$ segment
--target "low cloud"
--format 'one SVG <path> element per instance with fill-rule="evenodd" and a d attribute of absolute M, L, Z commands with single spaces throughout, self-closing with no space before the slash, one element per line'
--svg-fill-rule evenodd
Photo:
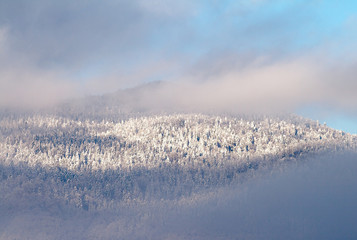
<path fill-rule="evenodd" d="M 158 109 L 251 112 L 292 112 L 304 105 L 313 104 L 329 105 L 357 116 L 356 82 L 354 78 L 356 71 L 355 17 L 348 16 L 347 9 L 337 10 L 347 14 L 343 19 L 332 20 L 322 15 L 323 11 L 331 10 L 329 4 L 323 2 L 303 3 L 296 2 L 284 3 L 268 1 L 240 1 L 232 3 L 176 1 L 173 9 L 171 4 L 161 0 L 143 1 L 118 1 L 102 4 L 80 1 L 75 4 L 69 1 L 53 4 L 40 0 L 36 0 L 34 4 L 23 1 L 5 1 L 0 4 L 0 106 L 39 106 L 57 103 L 64 99 L 94 94 L 102 94 L 159 80 L 174 83 L 160 85 L 156 90 L 140 91 L 143 106 Z M 320 19 L 316 19 L 316 14 L 322 14 Z"/>
<path fill-rule="evenodd" d="M 86 211 L 60 205 L 54 200 L 38 197 L 35 202 L 31 199 L 18 197 L 15 201 L 10 202 L 4 201 L 0 203 L 0 239 L 21 239 L 25 238 L 40 239 L 117 239 L 119 235 L 121 239 L 257 239 L 355 239 L 357 235 L 355 225 L 357 218 L 357 212 L 355 205 L 357 198 L 357 191 L 355 187 L 357 166 L 355 154 L 343 154 L 338 156 L 318 157 L 298 163 L 290 163 L 280 169 L 276 169 L 271 172 L 256 172 L 255 177 L 239 184 L 230 186 L 212 189 L 206 193 L 202 192 L 186 199 L 125 204 L 117 209 L 111 209 L 100 211 Z"/>
<path fill-rule="evenodd" d="M 65 74 L 59 71 L 51 70 L 47 70 L 39 68 L 33 63 L 29 57 L 12 48 L 11 39 L 9 27 L 0 28 L 0 80 L 0 107 L 4 108 L 9 108 L 13 107 L 20 108 L 28 108 L 49 106 L 70 97 L 74 97 L 77 92 L 75 83 L 65 79 Z"/>
<path fill-rule="evenodd" d="M 172 84 L 161 84 L 156 89 L 149 88 L 145 91 L 140 91 L 141 98 L 145 99 L 142 104 L 149 108 L 160 108 L 176 110 L 211 111 L 222 111 L 227 112 L 250 113 L 293 112 L 302 107 L 313 103 L 335 107 L 351 113 L 357 109 L 357 98 L 354 92 L 357 87 L 353 78 L 355 70 L 353 66 L 340 65 L 337 63 L 331 64 L 318 55 L 295 58 L 279 61 L 266 61 L 262 57 L 243 66 L 239 63 L 222 64 L 222 58 L 217 65 L 213 63 L 218 60 L 213 58 L 212 62 L 205 66 L 199 65 L 200 69 L 179 77 Z M 208 66 L 217 66 L 214 70 Z"/>
<path fill-rule="evenodd" d="M 4 107 L 9 108 L 13 107 L 18 108 L 29 108 L 46 107 L 60 102 L 71 97 L 75 97 L 76 93 L 75 84 L 64 80 L 58 77 L 57 73 L 49 72 L 35 71 L 32 69 L 24 70 L 24 66 L 17 66 L 23 69 L 19 72 L 15 69 L 0 69 L 1 80 L 0 83 L 0 107 Z"/>

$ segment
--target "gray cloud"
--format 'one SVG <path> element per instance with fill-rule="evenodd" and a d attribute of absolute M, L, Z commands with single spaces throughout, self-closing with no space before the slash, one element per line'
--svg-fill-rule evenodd
<path fill-rule="evenodd" d="M 32 2 L 24 1 L 5 1 L 0 8 L 1 9 L 1 17 L 0 21 L 8 25 L 10 29 L 12 42 L 15 49 L 24 53 L 34 58 L 41 67 L 48 67 L 59 66 L 70 68 L 77 67 L 92 61 L 101 61 L 103 57 L 121 53 L 124 54 L 126 50 L 129 51 L 134 47 L 143 42 L 143 34 L 146 34 L 147 18 L 144 12 L 142 12 L 127 1 L 114 1 L 110 3 L 104 3 L 98 4 L 92 1 L 76 1 L 76 3 L 69 1 L 54 2 L 50 3 L 46 1 L 37 0 Z M 132 48 L 128 49 L 128 45 Z"/>
<path fill-rule="evenodd" d="M 119 89 L 121 87 L 133 86 L 149 80 L 155 80 L 153 75 L 161 75 L 159 63 L 165 63 L 161 66 L 168 66 L 163 47 L 166 43 L 154 38 L 157 31 L 167 31 L 185 9 L 186 3 L 177 4 L 176 12 L 168 13 L 166 7 L 153 7 L 147 2 L 133 1 L 116 1 L 100 3 L 95 1 L 71 1 L 51 2 L 39 0 L 31 2 L 25 1 L 1 1 L 0 6 L 0 60 L 1 64 L 0 69 L 1 76 L 0 81 L 1 93 L 0 106 L 31 106 L 46 105 L 70 97 L 102 93 Z"/>
<path fill-rule="evenodd" d="M 22 1 L 1 1 L 0 6 L 0 56 L 1 90 L 0 105 L 36 105 L 57 102 L 66 98 L 88 94 L 100 94 L 157 80 L 176 82 L 173 88 L 166 86 L 147 97 L 146 103 L 159 109 L 164 101 L 166 107 L 176 107 L 182 109 L 217 109 L 247 112 L 276 111 L 293 111 L 301 105 L 315 102 L 335 106 L 349 112 L 355 112 L 357 100 L 354 93 L 357 88 L 353 77 L 355 73 L 355 44 L 350 40 L 354 38 L 355 19 L 349 19 L 339 31 L 344 33 L 329 39 L 325 33 L 316 34 L 319 23 L 313 12 L 319 5 L 318 1 L 307 4 L 295 3 L 287 5 L 285 11 L 264 12 L 261 7 L 274 2 L 264 1 L 240 1 L 227 7 L 216 1 L 205 2 L 179 1 L 115 1 L 100 3 L 96 1 L 70 1 L 52 2 L 37 0 L 31 2 Z"/>
<path fill-rule="evenodd" d="M 36 66 L 27 55 L 16 51 L 12 48 L 10 39 L 9 28 L 5 27 L 0 28 L 0 64 L 0 107 L 12 107 L 29 108 L 45 106 L 57 103 L 61 100 L 75 96 L 77 87 L 75 83 L 65 79 L 66 74 L 62 71 L 58 71 L 42 69 Z"/>

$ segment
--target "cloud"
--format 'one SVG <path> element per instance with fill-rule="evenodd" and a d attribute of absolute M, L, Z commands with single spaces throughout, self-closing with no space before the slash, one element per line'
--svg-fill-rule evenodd
<path fill-rule="evenodd" d="M 143 8 L 144 10 L 152 13 L 170 17 L 180 17 L 194 14 L 199 3 L 199 1 L 194 2 L 192 1 L 185 0 L 179 1 L 174 1 L 154 0 L 138 0 L 137 2 L 138 6 Z"/>
<path fill-rule="evenodd" d="M 16 68 L 10 69 L 0 69 L 1 80 L 0 81 L 0 107 L 4 107 L 9 108 L 13 107 L 28 108 L 49 106 L 58 103 L 62 100 L 75 96 L 75 84 L 71 82 L 59 78 L 57 74 L 52 72 L 36 71 L 32 69 L 23 70 L 24 66 L 16 66 L 23 69 L 18 73 Z"/>
<path fill-rule="evenodd" d="M 120 208 L 100 211 L 84 211 L 61 205 L 54 199 L 44 198 L 40 195 L 33 199 L 17 197 L 15 201 L 9 202 L 6 198 L 0 205 L 0 238 L 7 239 L 22 238 L 43 239 L 115 239 L 119 236 L 123 239 L 235 239 L 292 239 L 355 239 L 357 235 L 355 224 L 357 217 L 357 212 L 355 205 L 357 198 L 357 191 L 355 187 L 357 166 L 355 154 L 342 154 L 316 157 L 299 163 L 290 163 L 278 169 L 266 172 L 258 170 L 253 178 L 248 179 L 244 182 L 224 187 L 217 187 L 193 195 L 188 198 L 125 204 Z M 18 191 L 15 196 L 23 196 Z"/>
<path fill-rule="evenodd" d="M 8 27 L 0 28 L 0 52 L 2 53 L 0 56 L 0 108 L 9 108 L 13 107 L 20 108 L 28 108 L 49 106 L 67 98 L 75 96 L 77 84 L 65 79 L 65 74 L 58 71 L 41 69 L 31 62 L 32 59 L 13 49 L 10 41 L 11 37 L 9 33 L 10 31 Z"/>
<path fill-rule="evenodd" d="M 306 97 L 311 97 L 313 89 L 315 89 L 317 84 L 315 79 L 316 71 L 308 63 L 303 60 L 294 60 L 271 63 L 261 65 L 253 63 L 241 69 L 236 70 L 232 68 L 219 73 L 218 75 L 214 74 L 203 82 L 193 85 L 201 100 L 211 106 L 215 105 L 219 108 L 238 109 L 244 112 L 251 111 L 289 110 L 302 99 L 302 95 L 307 101 Z"/>
<path fill-rule="evenodd" d="M 109 92 L 117 90 L 122 87 L 133 86 L 149 80 L 155 80 L 155 75 L 164 75 L 158 70 L 168 65 L 169 60 L 162 48 L 162 43 L 155 36 L 160 29 L 168 29 L 172 18 L 144 7 L 137 2 L 125 1 L 115 1 L 103 3 L 83 1 L 76 2 L 66 1 L 55 3 L 39 0 L 30 3 L 26 1 L 1 1 L 0 6 L 0 41 L 1 61 L 0 72 L 2 76 L 0 80 L 1 93 L 0 106 L 30 106 L 47 105 L 70 97 Z"/>
<path fill-rule="evenodd" d="M 104 94 L 114 92 L 121 88 L 131 88 L 139 86 L 145 82 L 156 81 L 161 81 L 172 80 L 172 77 L 176 74 L 173 69 L 178 68 L 180 62 L 169 60 L 163 61 L 147 61 L 143 64 L 139 64 L 133 69 L 127 69 L 119 65 L 117 67 L 115 70 L 106 72 L 106 74 L 89 78 L 86 81 L 83 85 L 84 90 L 86 93 L 99 94 Z"/>
<path fill-rule="evenodd" d="M 2 95 L 0 104 L 5 106 L 17 101 L 16 106 L 30 102 L 53 102 L 76 95 L 100 94 L 157 80 L 175 81 L 175 90 L 166 87 L 150 98 L 147 104 L 161 106 L 165 97 L 165 106 L 171 105 L 183 109 L 218 109 L 248 112 L 271 111 L 292 111 L 300 105 L 312 102 L 331 104 L 350 112 L 356 110 L 355 83 L 353 77 L 355 73 L 355 17 L 346 5 L 336 8 L 327 3 L 319 1 L 308 2 L 292 1 L 196 1 L 125 1 L 121 0 L 102 3 L 94 1 L 63 1 L 55 3 L 39 0 L 33 2 L 21 1 L 1 1 L 0 6 L 0 49 L 2 53 L 0 70 L 3 76 L 1 80 Z M 49 91 L 35 91 L 44 85 Z M 325 14 L 329 11 L 335 13 L 333 18 Z M 21 99 L 14 96 L 21 95 Z"/>
<path fill-rule="evenodd" d="M 6 47 L 7 37 L 8 33 L 8 29 L 6 27 L 2 27 L 1 29 L 0 27 L 0 53 L 2 53 Z"/>
<path fill-rule="evenodd" d="M 141 92 L 144 106 L 148 108 L 154 107 L 174 110 L 213 111 L 227 112 L 250 113 L 293 112 L 305 105 L 316 103 L 330 105 L 350 112 L 357 108 L 357 98 L 355 94 L 356 84 L 352 77 L 355 70 L 353 66 L 339 65 L 335 61 L 332 65 L 321 56 L 313 55 L 273 61 L 265 57 L 258 58 L 247 63 L 233 62 L 230 56 L 225 60 L 221 56 L 197 65 L 197 69 L 190 70 L 187 75 L 178 77 L 174 84 L 161 84 L 155 91 Z"/>

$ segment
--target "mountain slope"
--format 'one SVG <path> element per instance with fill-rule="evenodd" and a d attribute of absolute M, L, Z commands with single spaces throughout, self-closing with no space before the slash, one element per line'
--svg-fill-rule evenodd
<path fill-rule="evenodd" d="M 248 173 L 252 173 L 258 168 L 274 166 L 283 162 L 301 159 L 305 157 L 322 153 L 355 150 L 357 145 L 356 136 L 332 129 L 318 123 L 295 116 L 290 116 L 283 119 L 276 117 L 265 117 L 250 119 L 190 114 L 173 114 L 134 118 L 118 122 L 103 121 L 99 122 L 90 120 L 82 121 L 62 117 L 41 115 L 25 117 L 9 118 L 3 117 L 0 123 L 0 167 L 3 197 L 13 199 L 20 192 L 31 198 L 50 199 L 82 208 L 87 210 L 112 207 L 124 200 L 139 199 L 176 198 L 189 195 L 200 190 L 239 181 Z"/>
<path fill-rule="evenodd" d="M 134 118 L 118 123 L 110 122 L 76 121 L 65 118 L 38 116 L 13 120 L 3 119 L 0 123 L 2 136 L 1 147 L 1 158 L 4 163 L 26 162 L 32 165 L 40 164 L 46 166 L 59 166 L 74 170 L 79 170 L 83 168 L 91 170 L 106 169 L 125 169 L 141 167 L 150 168 L 159 167 L 163 165 L 177 165 L 189 167 L 210 167 L 235 164 L 262 159 L 278 159 L 295 158 L 302 154 L 312 153 L 327 150 L 347 150 L 356 148 L 356 137 L 298 117 L 287 120 L 268 118 L 252 121 L 243 119 L 214 116 L 189 114 L 183 115 L 159 115 L 151 117 Z"/>

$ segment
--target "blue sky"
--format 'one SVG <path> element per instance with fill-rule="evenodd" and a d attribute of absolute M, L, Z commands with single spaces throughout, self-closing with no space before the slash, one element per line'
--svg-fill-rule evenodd
<path fill-rule="evenodd" d="M 356 73 L 357 3 L 353 1 L 291 0 L 293 1 L 271 0 L 210 1 L 136 0 L 93 1 L 3 0 L 0 4 L 0 97 L 0 106 L 52 103 L 75 96 L 83 96 L 89 94 L 100 94 L 157 80 L 162 80 L 180 83 L 189 90 L 178 102 L 202 102 L 199 104 L 215 104 L 248 111 L 259 112 L 263 110 L 299 112 L 308 117 L 317 118 L 345 131 L 356 132 L 354 125 L 357 114 Z M 315 105 L 327 106 L 312 114 L 310 110 Z M 332 117 L 325 118 L 325 113 L 328 108 Z"/>
<path fill-rule="evenodd" d="M 350 133 L 357 134 L 357 118 L 356 116 L 340 110 L 326 106 L 317 105 L 311 104 L 312 105 L 302 107 L 295 112 L 304 117 L 317 120 L 322 124 L 325 124 L 335 129 Z"/>

